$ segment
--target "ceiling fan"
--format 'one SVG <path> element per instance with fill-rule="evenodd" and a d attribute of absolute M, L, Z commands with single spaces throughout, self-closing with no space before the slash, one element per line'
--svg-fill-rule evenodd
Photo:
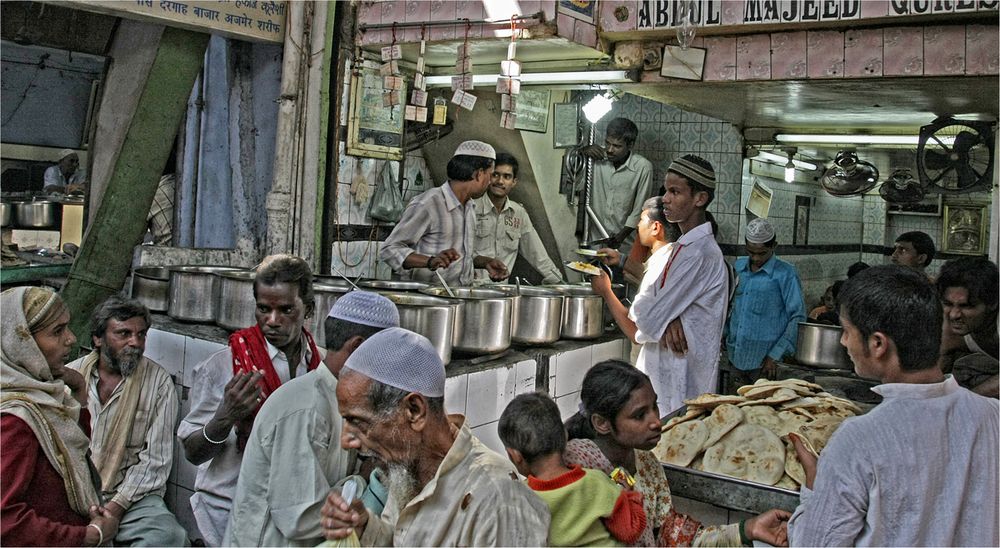
<path fill-rule="evenodd" d="M 836 156 L 832 166 L 826 170 L 821 179 L 821 185 L 829 194 L 842 197 L 860 195 L 874 188 L 878 181 L 880 171 L 871 163 L 859 159 L 856 152 L 848 150 L 841 150 Z"/>
<path fill-rule="evenodd" d="M 939 117 L 930 124 L 920 128 L 917 150 L 917 171 L 920 182 L 927 191 L 945 194 L 960 194 L 988 190 L 992 182 L 994 157 L 994 131 L 992 122 L 959 120 L 952 117 Z"/>
<path fill-rule="evenodd" d="M 879 194 L 885 201 L 893 203 L 907 204 L 920 202 L 926 196 L 926 190 L 916 178 L 914 178 L 910 170 L 906 168 L 898 168 L 884 181 L 879 189 Z"/>

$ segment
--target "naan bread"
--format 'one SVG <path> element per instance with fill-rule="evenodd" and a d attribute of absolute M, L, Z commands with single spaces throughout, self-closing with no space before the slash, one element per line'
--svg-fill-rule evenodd
<path fill-rule="evenodd" d="M 786 453 L 785 458 L 785 474 L 788 476 L 800 485 L 805 484 L 805 472 L 803 467 L 797 456 L 797 453 L 794 446 L 789 439 L 785 444 Z"/>
<path fill-rule="evenodd" d="M 798 393 L 790 389 L 784 388 L 778 388 L 777 390 L 765 397 L 749 400 L 736 404 L 740 406 L 766 404 L 773 404 L 786 402 L 794 400 L 800 397 Z"/>
<path fill-rule="evenodd" d="M 773 486 L 789 490 L 798 491 L 799 489 L 799 484 L 791 477 L 787 474 L 783 474 L 782 478 Z"/>
<path fill-rule="evenodd" d="M 660 440 L 653 452 L 660 461 L 679 466 L 688 466 L 701 451 L 708 436 L 708 427 L 701 421 L 689 421 L 675 426 L 662 435 Z"/>
<path fill-rule="evenodd" d="M 735 404 L 746 401 L 746 398 L 739 396 L 713 394 L 707 393 L 684 401 L 686 405 L 691 406 L 706 407 L 711 409 L 723 404 Z"/>
<path fill-rule="evenodd" d="M 709 417 L 701 421 L 708 427 L 708 437 L 704 444 L 703 448 L 713 445 L 731 430 L 741 423 L 744 419 L 744 412 L 738 407 L 731 404 L 722 404 L 715 408 Z"/>
<path fill-rule="evenodd" d="M 799 430 L 803 437 L 807 438 L 817 454 L 820 454 L 834 432 L 844 420 L 842 417 L 828 416 L 823 416 L 807 424 L 801 426 Z"/>
<path fill-rule="evenodd" d="M 769 485 L 773 485 L 779 481 L 784 472 L 785 447 L 777 436 L 765 428 L 755 425 L 743 424 L 733 429 L 718 442 L 707 449 L 703 457 L 703 465 L 706 472 L 718 473 Z"/>
<path fill-rule="evenodd" d="M 706 414 L 708 412 L 705 408 L 699 407 L 688 407 L 684 415 L 675 417 L 667 421 L 662 427 L 662 431 L 665 432 L 678 424 L 694 419 Z"/>

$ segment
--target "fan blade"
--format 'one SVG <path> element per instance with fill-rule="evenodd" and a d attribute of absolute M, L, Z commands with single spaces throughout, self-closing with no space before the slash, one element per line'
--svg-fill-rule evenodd
<path fill-rule="evenodd" d="M 962 131 L 956 136 L 953 147 L 954 151 L 960 154 L 965 154 L 975 145 L 980 142 L 980 137 L 978 134 L 967 131 Z"/>
<path fill-rule="evenodd" d="M 968 165 L 963 163 L 957 165 L 957 173 L 956 187 L 960 189 L 973 186 L 979 181 L 979 175 Z"/>
<path fill-rule="evenodd" d="M 952 162 L 949 155 L 944 153 L 938 152 L 934 150 L 925 150 L 924 164 L 927 169 L 936 170 L 940 170 L 945 169 L 950 166 Z"/>

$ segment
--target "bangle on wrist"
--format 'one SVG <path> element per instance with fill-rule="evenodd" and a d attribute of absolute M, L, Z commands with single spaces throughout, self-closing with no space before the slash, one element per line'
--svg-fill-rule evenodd
<path fill-rule="evenodd" d="M 99 537 L 97 544 L 94 546 L 100 546 L 104 544 L 104 537 L 103 532 L 99 525 L 94 523 L 90 523 L 86 526 L 95 528 L 98 533 Z"/>
<path fill-rule="evenodd" d="M 206 441 L 214 445 L 221 445 L 227 442 L 228 436 L 219 441 L 210 438 L 207 433 L 207 424 L 202 430 L 203 436 Z"/>
<path fill-rule="evenodd" d="M 433 256 L 429 256 L 426 264 L 426 268 L 432 271 L 436 269 L 432 267 L 432 264 L 433 260 L 437 257 L 432 255 Z"/>
<path fill-rule="evenodd" d="M 752 540 L 747 536 L 745 528 L 746 520 L 741 520 L 739 523 L 739 532 L 740 540 L 742 544 L 747 546 L 752 545 Z"/>

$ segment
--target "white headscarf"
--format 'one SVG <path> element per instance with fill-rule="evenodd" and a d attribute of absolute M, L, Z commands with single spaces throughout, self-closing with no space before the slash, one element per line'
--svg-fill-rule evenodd
<path fill-rule="evenodd" d="M 47 458 L 63 479 L 69 504 L 81 516 L 88 517 L 90 505 L 100 504 L 89 457 L 89 439 L 79 425 L 80 405 L 70 394 L 62 380 L 53 378 L 47 361 L 32 336 L 30 324 L 25 315 L 26 299 L 30 291 L 32 297 L 46 299 L 37 313 L 32 314 L 36 321 L 43 321 L 44 312 L 53 306 L 58 298 L 53 292 L 39 294 L 39 288 L 20 287 L 5 291 L 0 295 L 3 317 L 3 329 L 0 338 L 0 389 L 0 413 L 16 416 L 29 425 Z"/>

